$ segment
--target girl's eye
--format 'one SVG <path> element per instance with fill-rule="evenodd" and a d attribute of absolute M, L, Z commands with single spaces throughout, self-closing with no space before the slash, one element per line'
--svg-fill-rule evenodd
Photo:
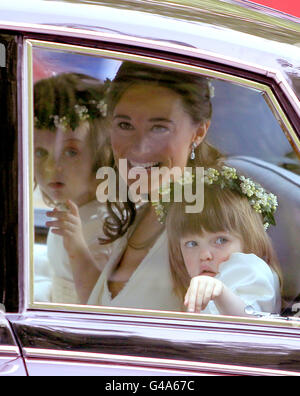
<path fill-rule="evenodd" d="M 151 131 L 157 133 L 164 133 L 169 131 L 168 127 L 167 127 L 163 125 L 154 125 L 153 127 L 152 125 Z"/>
<path fill-rule="evenodd" d="M 189 248 L 193 248 L 193 247 L 197 246 L 197 242 L 195 241 L 187 241 L 186 243 L 185 241 L 185 246 Z"/>
<path fill-rule="evenodd" d="M 41 148 L 37 148 L 35 151 L 35 156 L 38 158 L 44 158 L 48 155 L 48 151 L 45 149 Z"/>
<path fill-rule="evenodd" d="M 222 245 L 226 243 L 227 241 L 228 243 L 228 239 L 224 237 L 218 237 L 215 242 L 217 245 Z"/>
<path fill-rule="evenodd" d="M 78 155 L 78 151 L 76 149 L 70 148 L 68 148 L 64 150 L 64 153 L 66 156 L 71 158 L 76 156 Z"/>

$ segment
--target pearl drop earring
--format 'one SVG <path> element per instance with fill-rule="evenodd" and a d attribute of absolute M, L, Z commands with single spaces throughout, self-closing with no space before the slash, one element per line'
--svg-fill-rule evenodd
<path fill-rule="evenodd" d="M 197 145 L 194 141 L 192 144 L 192 150 L 190 155 L 190 159 L 193 160 L 194 160 L 196 155 L 195 154 L 195 149 L 197 146 Z"/>

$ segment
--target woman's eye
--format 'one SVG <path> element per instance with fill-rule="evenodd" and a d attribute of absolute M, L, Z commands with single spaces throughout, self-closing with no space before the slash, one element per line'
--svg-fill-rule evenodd
<path fill-rule="evenodd" d="M 35 156 L 38 158 L 44 158 L 48 155 L 48 151 L 45 149 L 41 148 L 37 148 L 36 150 L 35 148 Z"/>
<path fill-rule="evenodd" d="M 66 156 L 71 158 L 76 156 L 78 155 L 78 151 L 76 149 L 70 148 L 68 148 L 64 150 L 64 153 Z"/>
<path fill-rule="evenodd" d="M 118 125 L 117 125 L 119 129 L 124 130 L 132 130 L 133 128 L 133 127 L 130 123 L 126 122 L 119 122 Z"/>
<path fill-rule="evenodd" d="M 169 131 L 168 127 L 161 125 L 154 125 L 153 127 L 152 125 L 151 131 L 157 133 L 164 133 Z"/>
<path fill-rule="evenodd" d="M 191 248 L 197 246 L 197 242 L 195 241 L 187 241 L 186 243 L 185 241 L 185 246 Z"/>
<path fill-rule="evenodd" d="M 215 242 L 217 245 L 222 245 L 226 243 L 227 241 L 228 243 L 228 239 L 224 237 L 218 237 Z"/>

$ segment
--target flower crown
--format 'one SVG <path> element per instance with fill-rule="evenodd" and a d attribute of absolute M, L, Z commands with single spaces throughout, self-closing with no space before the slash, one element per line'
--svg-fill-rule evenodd
<path fill-rule="evenodd" d="M 273 194 L 265 190 L 261 185 L 246 177 L 238 174 L 236 169 L 228 166 L 222 166 L 220 170 L 213 168 L 204 169 L 204 183 L 208 185 L 217 184 L 223 189 L 227 188 L 238 193 L 242 196 L 246 196 L 251 206 L 254 210 L 262 215 L 265 230 L 267 230 L 270 224 L 276 225 L 274 214 L 278 206 L 277 197 Z M 168 188 L 161 188 L 159 192 L 162 199 L 165 193 L 173 193 L 175 188 L 174 184 L 178 183 L 182 186 L 186 184 L 193 183 L 194 175 L 186 171 L 183 176 L 174 183 L 171 183 Z M 165 221 L 170 203 L 166 203 L 161 200 L 157 202 L 152 202 L 159 220 L 163 224 Z"/>
<path fill-rule="evenodd" d="M 88 120 L 91 120 L 99 118 L 105 118 L 107 115 L 107 105 L 104 100 L 97 102 L 94 100 L 90 100 L 86 105 L 82 105 L 76 104 L 74 107 L 74 113 L 76 114 L 78 122 L 76 123 L 76 127 L 81 122 Z M 40 121 L 38 117 L 35 117 L 34 122 L 35 120 L 35 127 L 39 129 L 43 129 L 44 127 L 53 126 L 56 130 L 59 126 L 64 129 L 72 128 L 72 121 L 74 121 L 74 117 L 71 115 L 65 115 L 61 117 L 58 115 L 49 115 L 48 125 L 46 125 Z"/>
<path fill-rule="evenodd" d="M 49 129 L 53 130 L 60 127 L 66 130 L 70 128 L 74 130 L 78 127 L 80 123 L 89 120 L 101 119 L 107 117 L 107 104 L 105 99 L 110 86 L 111 81 L 107 78 L 103 84 L 103 92 L 101 95 L 102 99 L 100 100 L 99 96 L 88 100 L 83 97 L 77 98 L 77 102 L 75 105 L 65 109 L 64 114 L 61 116 L 57 114 L 47 114 L 47 108 L 42 108 L 34 118 L 35 127 L 39 129 Z"/>

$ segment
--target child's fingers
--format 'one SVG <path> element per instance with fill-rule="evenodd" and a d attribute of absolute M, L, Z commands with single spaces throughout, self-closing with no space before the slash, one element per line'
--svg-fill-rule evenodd
<path fill-rule="evenodd" d="M 186 306 L 188 306 L 189 296 L 189 290 L 191 289 L 188 289 L 184 299 L 184 306 L 188 307 Z"/>
<path fill-rule="evenodd" d="M 76 224 L 66 220 L 56 220 L 52 221 L 46 222 L 46 226 L 51 228 L 55 228 L 64 229 L 74 232 L 76 231 Z"/>
<path fill-rule="evenodd" d="M 72 237 L 73 235 L 73 233 L 69 230 L 61 228 L 54 228 L 50 230 L 52 231 L 51 232 L 57 235 L 59 235 L 63 237 Z"/>
<path fill-rule="evenodd" d="M 70 214 L 76 217 L 79 217 L 79 210 L 77 206 L 73 201 L 69 200 L 67 200 L 65 204 L 65 205 L 67 208 L 67 210 L 60 210 L 57 208 L 55 208 L 51 211 L 46 212 L 46 215 L 49 217 L 58 217 Z"/>
<path fill-rule="evenodd" d="M 204 308 L 203 307 L 207 305 L 205 304 L 207 303 L 203 302 L 207 300 L 207 283 L 205 279 L 201 279 L 199 276 L 198 281 L 198 285 L 196 298 L 195 311 L 196 312 L 200 313 Z"/>
<path fill-rule="evenodd" d="M 70 213 L 74 216 L 79 216 L 79 210 L 77 206 L 73 201 L 69 200 L 66 201 L 67 206 L 70 211 Z"/>
<path fill-rule="evenodd" d="M 184 303 L 187 308 L 188 312 L 199 312 L 199 313 L 205 309 L 210 301 L 218 297 L 222 292 L 223 288 L 223 284 L 216 279 L 204 276 L 200 276 L 192 279 L 187 293 L 185 297 Z"/>
<path fill-rule="evenodd" d="M 202 289 L 199 290 L 199 286 L 201 288 L 201 284 L 199 285 L 199 282 L 196 280 L 198 279 L 193 278 L 191 281 L 189 295 L 187 308 L 188 312 L 196 312 L 198 308 L 199 302 L 199 297 L 201 300 Z"/>
<path fill-rule="evenodd" d="M 213 300 L 220 296 L 222 294 L 223 290 L 223 284 L 219 281 L 218 280 L 215 284 L 215 286 L 213 290 L 212 297 Z"/>
<path fill-rule="evenodd" d="M 204 310 L 210 301 L 211 301 L 213 293 L 214 287 L 215 286 L 213 282 L 207 282 L 204 291 L 202 298 L 202 301 L 201 310 Z"/>
<path fill-rule="evenodd" d="M 55 211 L 57 212 L 52 211 L 54 212 L 48 212 L 46 213 L 47 217 L 52 217 L 60 221 L 64 221 L 72 223 L 75 225 L 79 223 L 80 218 L 76 216 L 69 212 Z M 47 226 L 47 223 L 50 223 L 50 221 L 46 223 Z M 51 221 L 55 221 L 56 220 L 51 220 Z"/>

